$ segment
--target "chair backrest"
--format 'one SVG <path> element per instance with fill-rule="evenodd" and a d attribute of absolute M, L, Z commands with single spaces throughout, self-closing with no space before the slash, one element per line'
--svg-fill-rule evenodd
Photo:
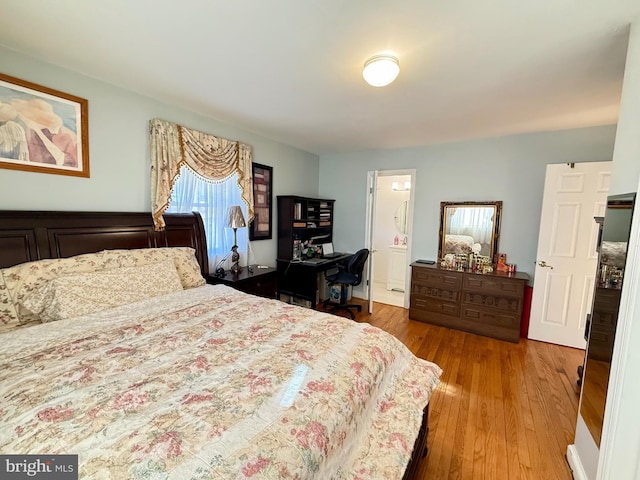
<path fill-rule="evenodd" d="M 351 273 L 357 277 L 357 282 L 351 285 L 356 286 L 361 283 L 363 275 L 363 270 L 369 254 L 369 249 L 362 249 L 354 253 L 347 266 L 347 272 Z"/>

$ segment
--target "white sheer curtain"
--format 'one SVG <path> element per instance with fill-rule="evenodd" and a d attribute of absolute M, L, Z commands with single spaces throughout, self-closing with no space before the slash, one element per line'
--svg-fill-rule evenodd
<path fill-rule="evenodd" d="M 237 174 L 233 175 L 225 181 L 217 183 L 209 182 L 183 165 L 180 170 L 180 175 L 175 184 L 167 212 L 179 213 L 200 212 L 203 218 L 207 240 L 207 244 L 209 260 L 209 271 L 214 272 L 217 265 L 223 258 L 229 254 L 233 245 L 233 230 L 226 225 L 228 208 L 233 205 L 241 205 L 246 221 L 248 217 L 246 204 L 242 200 Z M 238 228 L 237 233 L 238 250 L 241 255 L 241 264 L 248 264 L 247 252 L 248 248 L 248 228 Z"/>
<path fill-rule="evenodd" d="M 494 207 L 458 207 L 454 209 L 448 209 L 453 212 L 448 223 L 449 229 L 449 233 L 457 235 L 467 235 L 472 237 L 476 243 L 490 244 L 492 236 L 492 218 L 494 214 Z"/>

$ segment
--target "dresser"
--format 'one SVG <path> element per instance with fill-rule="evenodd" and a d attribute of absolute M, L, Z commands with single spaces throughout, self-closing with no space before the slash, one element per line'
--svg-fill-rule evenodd
<path fill-rule="evenodd" d="M 505 274 L 496 272 L 485 274 L 448 270 L 435 265 L 412 263 L 409 318 L 438 325 L 517 343 L 519 340 L 524 301 L 524 292 L 529 276 L 523 273 Z"/>

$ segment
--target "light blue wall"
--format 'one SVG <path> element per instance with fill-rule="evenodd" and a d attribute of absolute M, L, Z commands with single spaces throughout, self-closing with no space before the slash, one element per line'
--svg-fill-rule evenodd
<path fill-rule="evenodd" d="M 199 115 L 61 68 L 44 63 L 0 47 L 0 69 L 3 73 L 88 99 L 89 109 L 89 143 L 91 175 L 90 179 L 0 169 L 0 209 L 35 210 L 132 211 L 150 211 L 150 193 L 148 124 L 150 119 L 157 117 L 219 136 L 243 142 L 253 146 L 253 161 L 274 167 L 274 197 L 279 194 L 318 195 L 319 160 L 317 155 L 299 150 L 216 120 Z M 252 242 L 252 262 L 275 265 L 276 247 L 276 233 L 274 229 L 274 239 Z"/>
<path fill-rule="evenodd" d="M 503 200 L 503 210 L 501 236 L 499 250 L 507 254 L 508 263 L 516 263 L 518 270 L 533 276 L 546 165 L 552 163 L 599 161 L 611 160 L 615 136 L 615 126 L 598 127 L 543 133 L 527 134 L 405 149 L 371 151 L 320 156 L 320 196 L 336 199 L 334 237 L 335 248 L 342 251 L 354 251 L 364 246 L 366 218 L 366 184 L 367 172 L 373 170 L 416 169 L 415 199 L 412 260 L 419 258 L 435 259 L 437 255 L 440 201 L 480 201 Z"/>

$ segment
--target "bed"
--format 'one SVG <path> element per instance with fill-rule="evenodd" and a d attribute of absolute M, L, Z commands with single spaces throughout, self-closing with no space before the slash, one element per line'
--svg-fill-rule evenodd
<path fill-rule="evenodd" d="M 466 235 L 461 235 L 447 234 L 445 237 L 445 253 L 462 254 L 476 253 L 477 255 L 481 250 L 481 244 L 474 242 L 473 237 Z"/>
<path fill-rule="evenodd" d="M 428 401 L 441 373 L 439 366 L 416 358 L 397 339 L 374 327 L 304 308 L 241 293 L 223 285 L 206 285 L 204 279 L 208 274 L 204 231 L 198 214 L 165 215 L 166 230 L 155 233 L 149 213 L 0 212 L 0 305 L 2 349 L 0 353 L 0 452 L 20 454 L 78 454 L 80 478 L 167 478 L 178 479 L 279 478 L 414 479 L 419 461 L 426 451 Z M 7 322 L 9 307 L 13 308 L 18 324 Z"/>
<path fill-rule="evenodd" d="M 624 269 L 626 261 L 627 242 L 602 241 L 600 248 L 601 264 L 609 266 Z"/>

